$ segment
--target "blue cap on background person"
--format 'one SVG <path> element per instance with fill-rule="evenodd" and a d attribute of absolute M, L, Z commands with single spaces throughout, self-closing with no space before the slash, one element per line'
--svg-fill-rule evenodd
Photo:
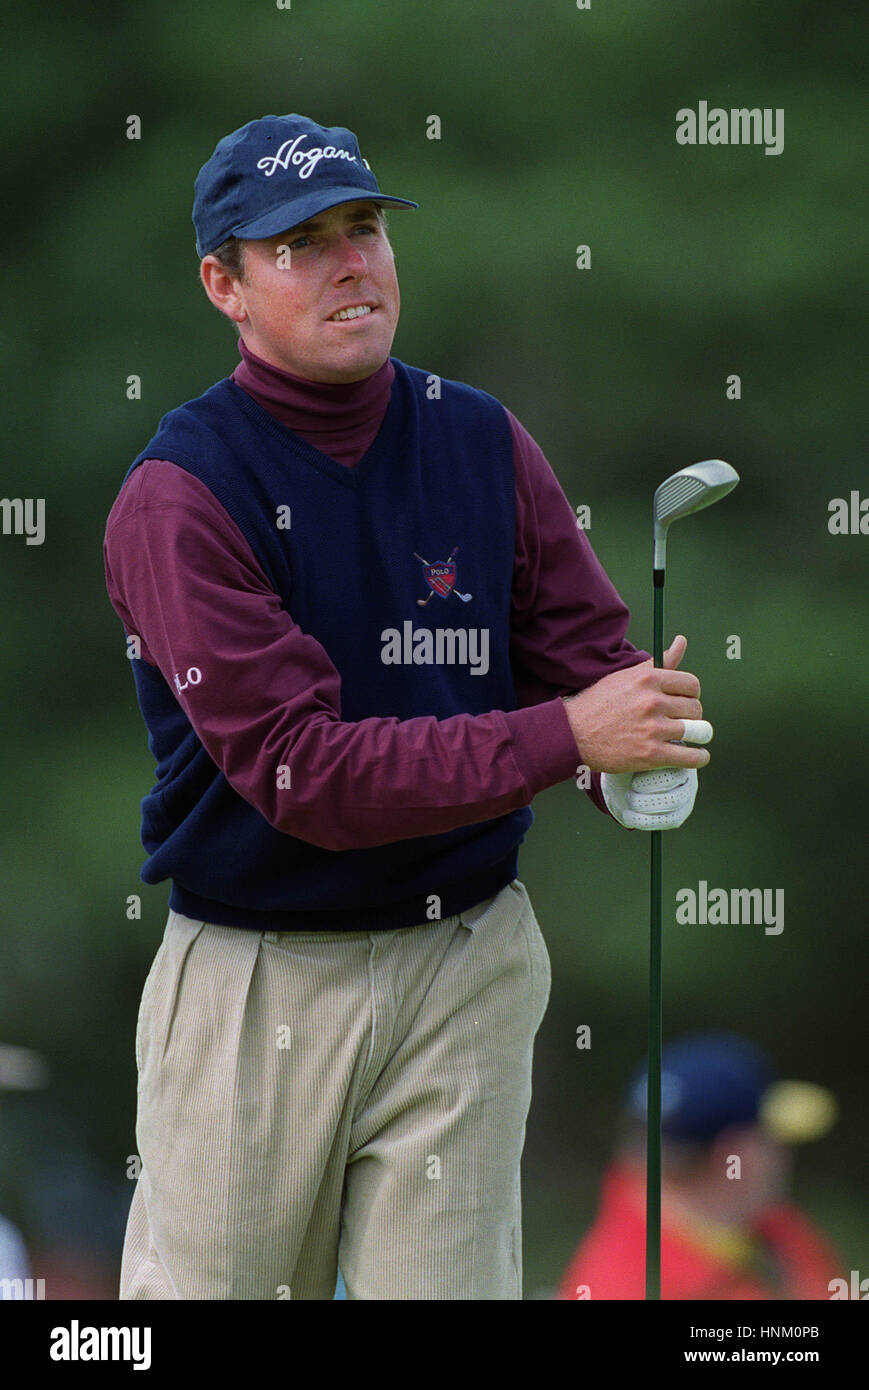
<path fill-rule="evenodd" d="M 785 1143 L 803 1142 L 821 1137 L 830 1130 L 837 1116 L 837 1102 L 830 1091 L 814 1083 L 778 1080 L 770 1055 L 747 1038 L 726 1032 L 704 1032 L 676 1038 L 663 1047 L 661 1086 L 662 1136 L 675 1141 L 706 1143 L 727 1127 L 759 1124 L 771 1137 Z M 624 1117 L 631 1121 L 647 1119 L 647 1061 L 633 1075 L 625 1098 Z"/>
<path fill-rule="evenodd" d="M 292 114 L 281 116 L 270 115 L 251 122 L 220 140 L 209 160 L 202 166 L 195 180 L 193 214 L 197 254 L 202 258 L 232 236 L 254 240 L 269 238 L 299 224 L 340 203 L 365 199 L 394 208 L 418 208 L 418 203 L 381 193 L 375 176 L 361 154 L 356 136 L 344 127 L 322 127 L 304 116 Z"/>

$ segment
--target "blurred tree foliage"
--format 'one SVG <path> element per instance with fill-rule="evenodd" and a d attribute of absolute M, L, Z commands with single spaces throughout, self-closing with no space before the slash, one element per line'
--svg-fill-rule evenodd
<path fill-rule="evenodd" d="M 128 467 L 163 413 L 234 369 L 236 339 L 200 291 L 190 215 L 193 178 L 219 137 L 260 114 L 296 111 L 355 130 L 384 190 L 419 200 L 420 210 L 390 216 L 404 304 L 394 355 L 490 391 L 512 409 L 541 444 L 572 503 L 591 506 L 590 540 L 633 612 L 632 640 L 649 646 L 650 494 L 668 472 L 700 457 L 723 456 L 739 468 L 743 484 L 728 504 L 677 536 L 671 549 L 667 635 L 684 630 L 717 738 L 693 819 L 666 843 L 666 889 L 698 884 L 785 888 L 785 932 L 768 937 L 760 927 L 678 927 L 665 913 L 665 1030 L 721 1025 L 747 1031 L 773 1050 L 785 1073 L 830 1083 L 843 1105 L 838 1130 L 798 1162 L 796 1191 L 853 1263 L 866 1258 L 866 881 L 867 748 L 859 723 L 867 677 L 867 537 L 828 534 L 828 500 L 869 486 L 865 462 L 865 11 L 847 4 L 786 0 L 574 6 L 569 3 L 410 4 L 296 0 L 291 9 L 161 1 L 140 7 L 24 8 L 4 55 L 0 92 L 7 171 L 3 368 L 7 430 L 3 494 L 46 498 L 45 544 L 3 536 L 5 765 L 0 1040 L 35 1046 L 50 1059 L 55 1083 L 43 1097 L 7 1099 L 0 1120 L 0 1204 L 37 1241 L 48 1237 L 40 1185 L 77 1155 L 107 1196 L 104 1242 L 117 1240 L 131 1191 L 124 1164 L 135 1148 L 133 1035 L 141 986 L 164 927 L 167 894 L 141 885 L 138 804 L 154 778 L 119 625 L 105 594 L 101 549 L 106 516 Z M 553 956 L 553 997 L 540 1034 L 526 1157 L 526 1286 L 551 1287 L 592 1209 L 624 1078 L 646 1048 L 647 842 L 606 822 L 568 782 L 542 795 L 520 864 Z M 677 146 L 675 111 L 699 103 L 784 109 L 784 149 Z M 143 893 L 143 920 L 126 920 L 126 899 Z M 143 400 L 126 400 L 128 374 L 142 376 Z M 591 1051 L 574 1046 L 579 1024 L 592 1026 Z M 142 140 L 125 138 L 128 115 L 142 117 Z M 741 660 L 725 659 L 728 635 L 742 637 Z M 741 401 L 724 395 L 730 373 L 742 377 Z M 591 269 L 576 269 L 578 245 L 591 247 Z M 441 140 L 425 138 L 430 115 L 442 119 Z"/>

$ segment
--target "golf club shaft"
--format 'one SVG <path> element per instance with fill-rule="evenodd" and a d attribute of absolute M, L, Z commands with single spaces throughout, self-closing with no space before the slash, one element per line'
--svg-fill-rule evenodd
<path fill-rule="evenodd" d="M 650 833 L 651 847 L 650 882 L 650 966 L 647 1097 L 646 1228 L 646 1299 L 661 1299 L 661 1165 L 662 981 L 662 922 L 663 900 L 662 831 Z M 731 465 L 720 459 L 709 459 L 678 470 L 656 489 L 653 502 L 654 538 L 653 560 L 654 610 L 653 659 L 654 667 L 663 668 L 663 616 L 667 534 L 673 522 L 704 509 L 728 494 L 739 482 L 738 475 Z"/>
<path fill-rule="evenodd" d="M 650 953 L 647 1103 L 646 1241 L 646 1300 L 660 1299 L 661 1285 L 661 1075 L 662 1017 L 662 831 L 654 831 L 650 833 L 651 847 L 650 900 Z M 663 667 L 663 618 L 664 570 L 654 570 L 653 660 L 656 667 Z"/>

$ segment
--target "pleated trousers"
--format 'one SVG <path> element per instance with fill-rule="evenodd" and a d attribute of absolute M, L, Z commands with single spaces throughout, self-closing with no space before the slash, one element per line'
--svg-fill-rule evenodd
<path fill-rule="evenodd" d="M 143 991 L 136 1032 L 138 1152 L 141 1164 L 129 1215 L 122 1259 L 120 1299 L 332 1299 L 340 1267 L 349 1300 L 514 1300 L 522 1298 L 521 1158 L 530 1103 L 533 1042 L 548 1003 L 551 978 L 548 951 L 524 884 L 516 878 L 492 898 L 446 919 L 383 932 L 261 932 L 194 921 L 172 911 Z"/>

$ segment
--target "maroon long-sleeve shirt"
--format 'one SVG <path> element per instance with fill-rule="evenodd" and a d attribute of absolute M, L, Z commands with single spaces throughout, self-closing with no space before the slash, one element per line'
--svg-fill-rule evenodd
<path fill-rule="evenodd" d="M 142 659 L 158 667 L 170 686 L 179 667 L 175 652 L 208 649 L 212 679 L 198 693 L 196 735 L 241 796 L 258 809 L 271 804 L 274 779 L 273 739 L 267 735 L 301 702 L 312 728 L 294 742 L 294 772 L 308 787 L 303 818 L 288 832 L 317 844 L 347 847 L 346 813 L 339 833 L 334 778 L 353 786 L 366 809 L 364 845 L 407 836 L 406 814 L 392 784 L 391 769 L 411 757 L 418 774 L 414 834 L 435 834 L 528 805 L 541 790 L 574 776 L 581 761 L 560 695 L 585 688 L 610 672 L 650 658 L 624 638 L 630 614 L 597 559 L 541 449 L 508 410 L 513 441 L 516 495 L 516 539 L 511 611 L 511 656 L 518 709 L 442 719 L 340 721 L 340 677 L 322 646 L 299 628 L 268 582 L 244 536 L 207 487 L 185 469 L 167 460 L 145 460 L 122 487 L 107 520 L 104 554 L 108 595 L 128 634 L 140 637 Z M 335 384 L 305 381 L 258 358 L 239 340 L 242 359 L 232 379 L 285 426 L 348 468 L 363 457 L 377 434 L 388 403 L 394 371 L 391 360 L 362 382 Z M 606 813 L 597 773 L 588 793 Z M 334 710 L 340 722 L 322 721 L 322 709 Z M 329 757 L 317 744 L 328 738 Z"/>

